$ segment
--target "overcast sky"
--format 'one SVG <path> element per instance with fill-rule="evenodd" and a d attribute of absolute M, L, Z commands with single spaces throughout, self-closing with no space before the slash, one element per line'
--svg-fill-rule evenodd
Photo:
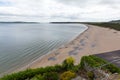
<path fill-rule="evenodd" d="M 34 21 L 41 22 L 58 21 L 93 21 L 107 21 L 120 19 L 120 0 L 0 0 L 0 21 Z"/>

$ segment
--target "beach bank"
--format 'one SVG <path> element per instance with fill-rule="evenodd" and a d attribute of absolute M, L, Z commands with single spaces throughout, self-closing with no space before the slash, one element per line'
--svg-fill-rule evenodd
<path fill-rule="evenodd" d="M 66 58 L 70 56 L 74 57 L 76 62 L 74 63 L 77 64 L 78 64 L 82 56 L 96 54 L 106 52 L 117 50 L 120 50 L 120 32 L 112 29 L 99 27 L 97 26 L 89 25 L 85 25 L 88 26 L 88 29 L 84 32 L 78 36 L 72 41 L 64 46 L 54 51 L 53 51 L 49 54 L 44 56 L 36 61 L 30 65 L 29 64 L 29 68 L 36 68 L 40 67 L 51 66 L 57 64 L 61 64 Z"/>

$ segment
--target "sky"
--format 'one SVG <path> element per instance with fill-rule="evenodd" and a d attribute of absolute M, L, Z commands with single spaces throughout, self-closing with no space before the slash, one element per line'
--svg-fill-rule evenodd
<path fill-rule="evenodd" d="M 43 22 L 64 21 L 69 21 L 74 22 L 72 21 L 85 22 L 98 22 L 107 21 L 116 20 L 120 19 L 120 0 L 0 0 L 0 21 L 22 21 L 39 22 Z"/>

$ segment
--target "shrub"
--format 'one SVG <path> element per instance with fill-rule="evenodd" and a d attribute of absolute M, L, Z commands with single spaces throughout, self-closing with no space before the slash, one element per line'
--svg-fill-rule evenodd
<path fill-rule="evenodd" d="M 79 71 L 79 65 L 77 65 L 73 67 L 72 68 L 70 71 L 77 72 Z"/>
<path fill-rule="evenodd" d="M 37 75 L 41 74 L 42 76 L 44 73 L 51 72 L 59 72 L 61 70 L 61 66 L 57 65 L 58 66 L 50 66 L 43 68 L 29 69 L 28 69 L 24 71 L 22 71 L 8 75 L 4 76 L 5 77 L 0 78 L 0 80 L 21 80 L 30 79 Z"/>
<path fill-rule="evenodd" d="M 83 56 L 81 59 L 80 65 L 80 69 L 84 69 L 85 67 L 85 63 L 88 63 L 86 64 L 92 68 L 98 68 L 103 65 L 106 65 L 100 68 L 104 69 L 102 70 L 107 70 L 112 73 L 120 73 L 120 68 L 119 68 L 112 64 L 110 64 L 106 61 L 96 56 L 91 55 L 89 56 Z M 109 64 L 107 65 L 104 64 Z"/>
<path fill-rule="evenodd" d="M 112 73 L 120 73 L 120 69 L 114 65 L 112 64 L 110 64 L 106 66 L 106 69 Z"/>
<path fill-rule="evenodd" d="M 84 69 L 84 61 L 86 56 L 83 56 L 80 61 L 80 65 L 79 63 L 80 69 Z"/>
<path fill-rule="evenodd" d="M 59 78 L 58 73 L 54 72 L 47 72 L 49 73 L 44 73 L 43 76 L 45 80 L 58 80 Z"/>
<path fill-rule="evenodd" d="M 74 59 L 71 57 L 70 57 L 66 59 L 66 62 L 71 65 L 74 65 Z"/>
<path fill-rule="evenodd" d="M 80 69 L 84 69 L 85 68 L 85 64 L 86 62 L 87 66 L 89 66 L 93 68 L 94 67 L 98 67 L 100 64 L 94 60 L 94 59 L 89 56 L 83 56 L 81 59 L 80 65 Z"/>
<path fill-rule="evenodd" d="M 66 60 L 64 60 L 62 64 L 63 68 L 63 69 L 67 70 L 71 70 L 74 66 L 74 59 L 71 57 L 67 58 Z"/>
<path fill-rule="evenodd" d="M 64 72 L 62 75 L 61 73 L 60 80 L 71 80 L 71 79 L 76 77 L 76 74 L 70 71 L 68 71 Z"/>
<path fill-rule="evenodd" d="M 54 66 L 55 72 L 62 72 L 62 65 L 56 65 Z"/>
<path fill-rule="evenodd" d="M 19 73 L 14 73 L 10 75 L 7 75 L 0 79 L 1 80 L 23 80 L 28 78 L 32 78 L 34 75 L 34 70 L 30 69 L 27 70 L 18 72 Z"/>
<path fill-rule="evenodd" d="M 45 80 L 43 76 L 39 75 L 36 76 L 31 79 L 32 80 Z"/>
<path fill-rule="evenodd" d="M 94 73 L 90 71 L 88 72 L 87 73 L 88 79 L 90 80 L 94 80 Z"/>

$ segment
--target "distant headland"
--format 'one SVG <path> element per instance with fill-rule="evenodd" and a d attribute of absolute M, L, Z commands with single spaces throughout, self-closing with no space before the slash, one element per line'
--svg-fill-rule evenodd
<path fill-rule="evenodd" d="M 1 23 L 17 23 L 15 24 L 20 23 L 24 24 L 23 23 L 25 24 L 30 23 L 28 24 L 37 23 L 41 23 L 39 22 L 24 22 L 20 21 L 16 21 L 14 22 L 0 22 Z"/>

